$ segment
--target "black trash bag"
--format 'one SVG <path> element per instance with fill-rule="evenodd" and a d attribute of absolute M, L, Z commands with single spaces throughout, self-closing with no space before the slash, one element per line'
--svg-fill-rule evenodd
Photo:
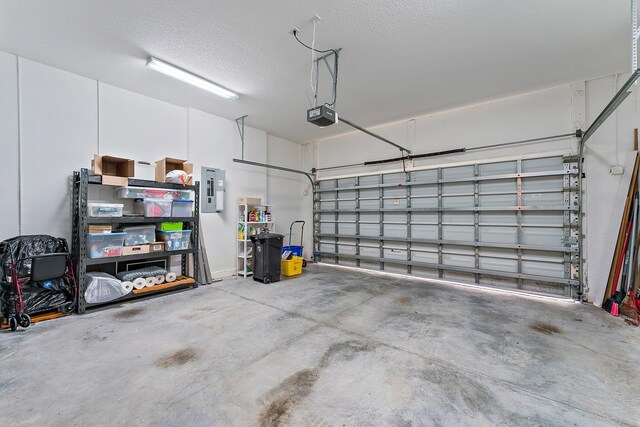
<path fill-rule="evenodd" d="M 52 253 L 61 253 L 68 252 L 68 246 L 65 239 L 44 235 L 30 235 L 28 236 L 20 236 L 8 239 L 0 243 L 0 278 L 10 275 L 12 260 Z M 19 277 L 29 277 L 31 269 L 31 260 L 26 260 L 20 264 Z"/>
<path fill-rule="evenodd" d="M 71 294 L 72 292 L 72 283 L 70 278 L 65 276 L 60 278 L 52 279 L 44 281 L 36 282 L 29 282 L 28 285 L 33 287 L 57 291 L 65 291 Z"/>
<path fill-rule="evenodd" d="M 24 312 L 30 315 L 36 313 L 45 311 L 54 310 L 71 303 L 72 301 L 71 293 L 66 291 L 58 291 L 40 288 L 27 285 L 21 287 Z M 15 315 L 15 305 L 11 284 L 6 282 L 0 283 L 0 307 L 2 307 L 2 313 L 3 317 L 9 317 Z"/>

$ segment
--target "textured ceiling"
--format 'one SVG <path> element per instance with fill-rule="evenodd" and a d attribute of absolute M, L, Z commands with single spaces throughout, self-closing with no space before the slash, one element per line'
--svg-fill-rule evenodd
<path fill-rule="evenodd" d="M 402 118 L 550 86 L 629 70 L 629 1 L 588 0 L 405 0 L 401 1 L 287 0 L 258 1 L 186 0 L 3 0 L 0 4 L 0 49 L 110 84 L 187 107 L 192 107 L 231 119 L 248 113 L 247 124 L 298 143 L 351 130 L 343 124 L 322 129 L 306 123 L 305 111 L 309 106 L 305 90 L 309 91 L 310 52 L 296 43 L 288 31 L 317 13 L 322 19 L 317 28 L 316 48 L 322 49 L 342 47 L 337 108 L 339 114 L 361 125 L 370 126 Z M 240 98 L 230 102 L 144 68 L 145 58 L 152 54 L 239 92 Z M 310 26 L 302 28 L 301 39 L 311 43 Z M 331 93 L 324 89 L 326 101 Z"/>

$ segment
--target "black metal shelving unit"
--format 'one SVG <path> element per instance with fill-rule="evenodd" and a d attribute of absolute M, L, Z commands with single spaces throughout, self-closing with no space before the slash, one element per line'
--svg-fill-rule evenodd
<path fill-rule="evenodd" d="M 164 189 L 173 189 L 190 190 L 194 192 L 194 217 L 151 218 L 137 217 L 94 218 L 87 215 L 88 192 L 90 185 L 102 185 L 102 176 L 89 175 L 89 169 L 82 169 L 74 172 L 73 189 L 73 240 L 72 251 L 78 288 L 77 313 L 81 314 L 90 309 L 115 304 L 134 299 L 147 297 L 178 290 L 198 286 L 197 278 L 199 274 L 197 258 L 199 253 L 199 208 L 200 184 L 197 180 L 194 185 L 184 186 L 180 184 L 175 184 L 135 179 L 128 179 L 128 186 Z M 182 276 L 187 276 L 188 255 L 193 255 L 193 282 L 168 288 L 159 288 L 156 292 L 153 287 L 144 293 L 130 293 L 123 297 L 107 303 L 95 304 L 87 303 L 84 298 L 86 273 L 88 266 L 143 260 L 168 260 L 173 256 L 181 256 L 181 268 Z M 153 224 L 163 222 L 182 222 L 192 231 L 190 249 L 175 251 L 155 252 L 151 253 L 93 259 L 88 257 L 86 238 L 89 225 L 98 224 Z"/>

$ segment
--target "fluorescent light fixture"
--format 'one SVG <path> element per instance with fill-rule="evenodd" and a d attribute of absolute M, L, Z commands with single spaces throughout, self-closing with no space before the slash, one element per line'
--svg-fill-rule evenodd
<path fill-rule="evenodd" d="M 151 56 L 147 59 L 146 66 L 156 71 L 184 82 L 217 95 L 226 99 L 234 99 L 238 97 L 238 94 L 219 85 L 194 74 L 168 63 Z"/>

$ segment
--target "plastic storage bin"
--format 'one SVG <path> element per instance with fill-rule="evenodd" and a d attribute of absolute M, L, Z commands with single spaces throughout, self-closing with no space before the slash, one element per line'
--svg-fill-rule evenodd
<path fill-rule="evenodd" d="M 135 200 L 135 210 L 137 214 L 142 214 L 146 217 L 171 217 L 172 203 L 172 199 L 151 198 L 147 198 L 142 200 Z"/>
<path fill-rule="evenodd" d="M 130 246 L 141 245 L 150 243 L 155 242 L 155 225 L 148 225 L 146 226 L 141 226 L 125 227 L 121 230 L 126 233 L 125 242 L 125 246 Z"/>
<path fill-rule="evenodd" d="M 160 240 L 165 242 L 165 251 L 175 251 L 189 249 L 190 245 L 190 240 L 191 230 L 183 230 L 181 231 L 169 231 L 167 232 L 161 231 L 157 233 Z"/>
<path fill-rule="evenodd" d="M 193 214 L 193 200 L 173 200 L 172 209 L 172 217 L 191 217 Z"/>
<path fill-rule="evenodd" d="M 93 233 L 87 234 L 87 246 L 89 253 L 89 257 L 93 259 L 97 258 L 116 257 L 122 255 L 122 247 L 127 233 L 122 232 L 117 233 Z"/>
<path fill-rule="evenodd" d="M 115 190 L 116 197 L 120 198 L 129 199 L 133 198 L 134 199 L 139 198 L 143 199 L 148 198 L 159 198 L 179 200 L 190 200 L 192 197 L 192 191 L 188 190 L 157 189 L 155 188 L 130 187 L 120 187 Z"/>
<path fill-rule="evenodd" d="M 156 228 L 160 231 L 182 231 L 183 229 L 183 223 L 181 222 L 164 222 L 162 223 L 157 225 Z"/>
<path fill-rule="evenodd" d="M 302 258 L 297 256 L 293 256 L 291 260 L 281 260 L 281 274 L 285 276 L 293 276 L 301 274 L 302 270 Z"/>
<path fill-rule="evenodd" d="M 95 202 L 90 202 L 87 204 L 88 210 L 88 216 L 93 217 L 122 217 L 124 205 L 122 204 L 105 203 Z"/>

